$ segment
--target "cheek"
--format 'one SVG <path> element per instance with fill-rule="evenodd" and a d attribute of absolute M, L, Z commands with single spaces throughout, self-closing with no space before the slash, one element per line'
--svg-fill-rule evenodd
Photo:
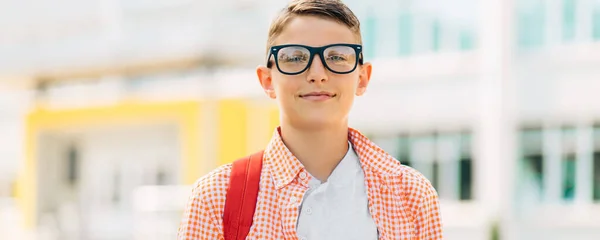
<path fill-rule="evenodd" d="M 296 79 L 286 77 L 273 78 L 274 88 L 277 94 L 277 97 L 280 98 L 286 99 L 293 98 L 298 92 L 300 88 L 300 87 L 298 83 L 300 82 Z"/>
<path fill-rule="evenodd" d="M 356 75 L 356 78 L 354 78 L 344 79 L 343 83 L 341 84 L 340 89 L 344 94 L 345 95 L 351 95 L 345 97 L 353 97 L 356 93 L 358 85 L 358 78 Z"/>

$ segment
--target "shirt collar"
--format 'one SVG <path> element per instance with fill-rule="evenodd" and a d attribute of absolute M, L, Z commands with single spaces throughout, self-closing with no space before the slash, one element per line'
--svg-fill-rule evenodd
<path fill-rule="evenodd" d="M 350 142 L 348 142 L 349 146 L 347 153 L 335 168 L 331 174 L 328 180 L 329 184 L 336 185 L 342 185 L 345 179 L 347 179 L 355 177 L 357 172 L 362 171 L 359 159 Z"/>
<path fill-rule="evenodd" d="M 371 141 L 357 130 L 350 128 L 348 130 L 348 139 L 354 151 L 358 157 L 362 168 L 366 172 L 370 172 L 385 178 L 394 178 L 402 175 L 402 168 L 400 162 L 395 159 Z M 281 137 L 279 126 L 274 132 L 272 137 L 264 152 L 264 164 L 269 170 L 275 181 L 276 188 L 281 188 L 287 185 L 295 179 L 301 172 L 306 171 L 300 162 L 285 145 Z"/>

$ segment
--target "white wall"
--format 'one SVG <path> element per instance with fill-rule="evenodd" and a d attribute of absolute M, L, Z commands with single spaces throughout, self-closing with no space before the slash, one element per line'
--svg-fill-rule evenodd
<path fill-rule="evenodd" d="M 21 90 L 17 91 L 13 90 L 4 90 L 0 88 L 0 197 L 11 195 L 12 189 L 18 171 L 22 166 L 23 161 L 25 157 L 25 150 L 24 146 L 25 142 L 25 120 L 27 112 L 31 103 L 31 92 Z"/>

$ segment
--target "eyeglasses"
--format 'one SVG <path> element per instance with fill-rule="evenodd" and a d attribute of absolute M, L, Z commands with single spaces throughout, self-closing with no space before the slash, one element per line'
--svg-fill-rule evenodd
<path fill-rule="evenodd" d="M 313 47 L 295 44 L 272 46 L 268 58 L 267 67 L 273 67 L 270 58 L 274 55 L 275 64 L 280 72 L 287 75 L 294 75 L 299 74 L 305 71 L 310 67 L 316 53 L 318 54 L 323 65 L 330 71 L 339 74 L 346 74 L 354 71 L 359 63 L 363 64 L 362 53 L 362 46 L 355 44 L 333 44 L 320 47 Z"/>

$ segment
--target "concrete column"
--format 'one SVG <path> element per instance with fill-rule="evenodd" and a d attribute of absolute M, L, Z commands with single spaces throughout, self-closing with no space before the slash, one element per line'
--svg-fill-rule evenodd
<path fill-rule="evenodd" d="M 479 116 L 475 124 L 473 140 L 474 148 L 475 200 L 482 203 L 489 221 L 499 221 L 504 240 L 507 239 L 507 226 L 511 221 L 513 206 L 514 181 L 516 174 L 515 134 L 516 130 L 515 115 L 515 103 L 516 99 L 512 74 L 512 66 L 515 37 L 513 36 L 514 30 L 514 1 L 508 0 L 483 0 L 478 2 L 478 39 L 477 43 L 480 60 L 479 65 L 481 71 L 478 94 L 479 110 Z"/>

